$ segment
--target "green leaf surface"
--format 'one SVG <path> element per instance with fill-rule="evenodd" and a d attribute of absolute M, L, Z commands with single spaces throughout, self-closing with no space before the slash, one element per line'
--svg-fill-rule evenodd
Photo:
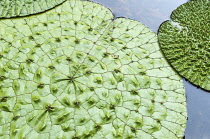
<path fill-rule="evenodd" d="M 199 0 L 197 1 L 191 1 L 186 3 L 182 5 L 172 12 L 171 16 L 172 20 L 170 21 L 166 21 L 160 26 L 158 34 L 159 42 L 160 46 L 166 57 L 171 64 L 178 72 L 178 73 L 184 77 L 192 83 L 201 87 L 207 90 L 210 90 L 210 34 L 209 36 L 210 28 L 210 1 L 206 0 Z"/>
<path fill-rule="evenodd" d="M 56 139 L 60 138 L 73 139 L 86 139 L 90 138 L 97 139 L 112 139 L 117 138 L 122 139 L 144 139 L 155 138 L 159 139 L 166 138 L 174 139 L 183 137 L 186 125 L 186 102 L 183 84 L 181 79 L 172 69 L 164 58 L 159 48 L 156 34 L 139 22 L 124 18 L 114 19 L 111 11 L 101 5 L 85 1 L 73 0 L 69 0 L 61 5 L 47 12 L 27 17 L 11 19 L 4 19 L 0 20 L 0 88 L 0 138 L 20 138 L 37 139 L 44 138 Z"/>
<path fill-rule="evenodd" d="M 60 4 L 66 0 L 0 0 L 0 18 L 7 18 L 20 16 L 24 16 L 33 14 L 43 12 L 52 8 Z"/>

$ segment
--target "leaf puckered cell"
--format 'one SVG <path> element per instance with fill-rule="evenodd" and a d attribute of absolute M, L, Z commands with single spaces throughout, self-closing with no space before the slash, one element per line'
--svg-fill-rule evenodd
<path fill-rule="evenodd" d="M 158 138 L 183 138 L 186 121 L 186 105 L 183 84 L 181 79 L 172 69 L 166 61 L 159 49 L 156 34 L 140 23 L 129 19 L 123 18 L 114 19 L 111 11 L 101 5 L 85 1 L 73 0 L 69 0 L 51 10 L 44 13 L 21 18 L 5 19 L 0 20 L 0 101 L 0 138 L 15 138 L 44 139 L 48 138 L 53 139 L 61 138 L 74 139 L 85 139 L 89 138 L 98 139 L 105 138 L 109 139 L 120 138 L 139 139 Z"/>
<path fill-rule="evenodd" d="M 210 0 L 198 0 L 196 1 L 190 1 L 182 5 L 172 12 L 171 16 L 172 20 L 170 21 L 166 21 L 160 26 L 158 34 L 159 42 L 161 48 L 170 64 L 178 71 L 178 73 L 184 77 L 192 83 L 198 86 L 207 90 L 210 90 L 210 34 L 209 36 L 210 28 Z"/>

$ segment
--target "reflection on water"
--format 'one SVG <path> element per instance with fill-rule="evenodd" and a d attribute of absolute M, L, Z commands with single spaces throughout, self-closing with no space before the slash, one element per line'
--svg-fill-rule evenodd
<path fill-rule="evenodd" d="M 210 119 L 209 121 L 210 113 L 210 93 L 203 91 L 205 90 L 198 89 L 194 86 L 192 85 L 188 82 L 184 81 L 185 86 L 187 95 L 187 100 L 188 116 L 188 120 L 186 133 L 186 139 L 210 139 Z"/>
<path fill-rule="evenodd" d="M 144 24 L 148 27 L 155 32 L 157 32 L 157 30 L 160 24 L 164 21 L 170 18 L 170 13 L 177 7 L 182 4 L 186 2 L 188 0 L 91 0 L 93 1 L 102 4 L 107 7 L 111 9 L 116 17 L 121 17 L 121 16 L 137 20 Z"/>
<path fill-rule="evenodd" d="M 132 19 L 137 20 L 144 24 L 148 27 L 155 32 L 157 32 L 159 26 L 163 21 L 168 20 L 170 19 L 170 15 L 173 10 L 175 9 L 180 5 L 188 1 L 189 0 L 91 0 L 93 1 L 101 4 L 111 9 L 116 17 L 126 17 Z M 209 121 L 210 113 L 210 93 L 204 91 L 200 89 L 197 89 L 196 87 L 185 81 L 184 82 L 186 90 L 187 100 L 187 104 L 188 118 L 187 127 L 185 133 L 185 139 L 210 139 L 210 119 Z"/>

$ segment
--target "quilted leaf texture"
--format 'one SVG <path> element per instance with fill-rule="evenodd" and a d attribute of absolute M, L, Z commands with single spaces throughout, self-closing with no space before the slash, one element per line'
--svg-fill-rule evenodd
<path fill-rule="evenodd" d="M 0 114 L 0 138 L 6 139 L 10 138 L 19 139 L 25 138 L 30 139 L 86 139 L 90 138 L 95 139 L 113 139 L 117 138 L 122 139 L 144 139 L 155 138 L 160 139 L 167 138 L 174 139 L 183 137 L 186 124 L 186 100 L 182 80 L 172 69 L 164 58 L 159 48 L 156 34 L 140 23 L 129 19 L 123 18 L 114 19 L 111 11 L 101 5 L 85 1 L 73 0 L 69 0 L 61 5 L 47 12 L 22 18 L 6 19 L 0 20 Z"/>
<path fill-rule="evenodd" d="M 24 16 L 28 15 L 42 12 L 50 9 L 60 4 L 66 0 L 0 0 L 0 18 L 7 18 L 20 16 Z"/>
<path fill-rule="evenodd" d="M 178 73 L 184 77 L 192 83 L 201 87 L 207 90 L 210 90 L 210 34 L 209 36 L 210 28 L 210 1 L 206 0 L 199 0 L 195 1 L 191 1 L 186 3 L 182 5 L 172 12 L 171 19 L 172 17 L 172 21 L 166 21 L 160 26 L 159 30 L 158 35 L 160 46 L 164 53 L 166 57 L 171 64 L 178 72 Z"/>

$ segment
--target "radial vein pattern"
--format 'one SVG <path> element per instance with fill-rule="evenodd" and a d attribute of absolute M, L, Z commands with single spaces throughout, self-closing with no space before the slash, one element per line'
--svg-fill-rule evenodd
<path fill-rule="evenodd" d="M 0 0 L 0 18 L 7 18 L 19 16 L 24 16 L 28 15 L 42 12 L 54 7 L 59 4 L 60 4 L 66 0 Z"/>
<path fill-rule="evenodd" d="M 162 24 L 159 29 L 158 35 L 160 46 L 164 53 L 166 57 L 174 68 L 178 71 L 179 74 L 183 76 L 191 82 L 207 90 L 210 90 L 210 34 L 209 36 L 210 28 L 210 1 L 202 0 L 196 1 L 191 1 L 184 4 L 179 7 L 173 11 L 172 16 L 171 14 L 172 21 L 167 21 Z"/>
<path fill-rule="evenodd" d="M 96 139 L 128 138 L 130 139 L 169 138 L 171 139 L 183 137 L 186 120 L 186 108 L 184 91 L 181 79 L 171 68 L 163 57 L 159 49 L 156 35 L 146 27 L 139 22 L 123 18 L 113 19 L 113 15 L 109 10 L 102 6 L 91 2 L 74 0 L 70 0 L 59 6 L 45 13 L 22 18 L 8 19 L 0 20 L 0 134 L 0 138 L 24 138 L 33 139 L 40 138 L 44 139 L 48 138 L 53 139 L 61 138 L 74 139 L 85 139 L 89 138 Z"/>

